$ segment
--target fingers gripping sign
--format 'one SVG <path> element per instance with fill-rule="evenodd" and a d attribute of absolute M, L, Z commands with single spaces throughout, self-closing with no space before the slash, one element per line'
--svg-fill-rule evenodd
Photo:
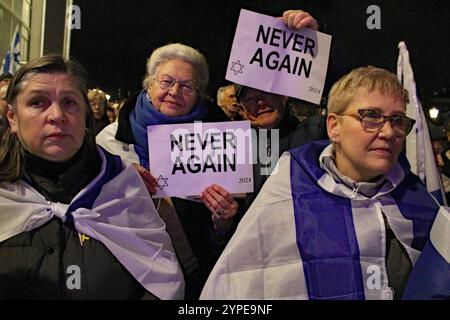
<path fill-rule="evenodd" d="M 307 12 L 300 10 L 288 10 L 283 13 L 282 19 L 285 25 L 294 30 L 299 30 L 306 27 L 311 29 L 318 30 L 318 21 Z"/>
<path fill-rule="evenodd" d="M 238 208 L 238 204 L 230 193 L 219 185 L 213 184 L 205 189 L 201 194 L 201 198 L 205 204 L 212 214 L 212 219 L 216 228 L 227 227 L 231 226 L 233 219 L 237 212 Z"/>

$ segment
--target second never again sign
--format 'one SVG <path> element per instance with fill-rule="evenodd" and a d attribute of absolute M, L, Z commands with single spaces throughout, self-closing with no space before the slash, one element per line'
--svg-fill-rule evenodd
<path fill-rule="evenodd" d="M 231 193 L 245 193 L 253 191 L 252 147 L 252 138 L 249 120 L 232 122 L 208 123 L 197 122 L 188 124 L 179 124 L 150 126 L 147 128 L 149 145 L 149 157 L 150 169 L 158 184 L 156 197 L 176 196 L 181 197 L 200 195 L 203 189 L 213 184 L 219 184 Z"/>
<path fill-rule="evenodd" d="M 234 82 L 268 92 L 299 98 L 320 105 L 327 69 L 331 40 L 331 36 L 309 29 L 304 29 L 300 31 L 295 31 L 286 27 L 280 19 L 242 9 L 240 15 L 235 35 L 227 69 L 226 79 Z"/>

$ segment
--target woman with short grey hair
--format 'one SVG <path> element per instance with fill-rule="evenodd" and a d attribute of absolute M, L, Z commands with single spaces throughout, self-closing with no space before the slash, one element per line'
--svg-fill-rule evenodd
<path fill-rule="evenodd" d="M 144 178 L 148 177 L 148 188 L 151 193 L 155 193 L 156 181 L 149 172 L 149 155 L 147 135 L 147 126 L 153 125 L 187 123 L 202 120 L 207 116 L 207 104 L 203 98 L 209 81 L 208 65 L 202 53 L 192 47 L 179 43 L 164 45 L 154 50 L 147 61 L 146 75 L 143 84 L 143 90 L 126 101 L 120 111 L 118 121 L 110 125 L 97 135 L 97 143 L 111 152 L 141 165 L 141 171 Z M 166 223 L 180 261 L 198 261 L 198 263 L 186 263 L 184 267 L 186 282 L 186 299 L 198 298 L 202 286 L 226 242 L 232 229 L 233 221 L 238 209 L 238 204 L 230 193 L 219 185 L 214 184 L 207 187 L 201 195 L 202 202 L 179 198 L 159 199 L 159 207 L 170 207 L 171 219 L 166 219 Z M 171 221 L 178 221 L 181 226 L 172 230 Z M 178 239 L 184 232 L 187 239 L 184 243 Z M 193 255 L 182 257 L 192 249 Z M 165 206 L 166 201 L 171 205 Z M 193 266 L 198 265 L 198 270 Z"/>

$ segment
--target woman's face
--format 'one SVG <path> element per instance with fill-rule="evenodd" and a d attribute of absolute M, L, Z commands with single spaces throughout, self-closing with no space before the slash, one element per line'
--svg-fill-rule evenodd
<path fill-rule="evenodd" d="M 106 103 L 104 100 L 97 97 L 98 98 L 96 98 L 89 100 L 94 116 L 97 119 L 102 119 L 104 115 L 104 107 Z"/>
<path fill-rule="evenodd" d="M 180 60 L 170 60 L 159 65 L 156 71 L 155 79 L 151 79 L 148 91 L 151 102 L 155 108 L 165 115 L 171 117 L 177 117 L 189 114 L 196 103 L 198 99 L 198 90 L 196 89 L 191 95 L 187 95 L 181 91 L 184 84 L 188 85 L 191 81 L 196 85 L 198 82 L 198 78 L 196 70 L 190 63 Z M 162 76 L 165 79 L 173 79 L 182 82 L 175 82 L 173 86 L 168 89 L 161 89 L 160 84 L 157 79 L 161 79 Z"/>
<path fill-rule="evenodd" d="M 406 135 L 395 134 L 389 121 L 386 121 L 380 131 L 376 132 L 368 132 L 363 128 L 359 119 L 352 116 L 341 116 L 331 113 L 327 118 L 328 132 L 331 139 L 334 140 L 336 149 L 336 166 L 342 173 L 356 181 L 369 181 L 374 178 L 389 171 L 397 161 L 400 152 Z M 396 115 L 405 115 L 405 106 L 401 99 L 375 91 L 368 93 L 367 90 L 359 89 L 356 94 L 352 102 L 343 113 L 348 114 L 358 114 L 358 109 L 375 109 L 385 116 Z"/>
<path fill-rule="evenodd" d="M 42 73 L 29 76 L 25 82 L 21 91 L 17 96 L 15 112 L 8 110 L 7 116 L 13 133 L 17 134 L 23 147 L 31 153 L 46 160 L 58 162 L 69 160 L 80 148 L 83 142 L 85 134 L 86 111 L 87 107 L 82 94 L 78 88 L 75 81 L 71 76 L 64 73 Z"/>

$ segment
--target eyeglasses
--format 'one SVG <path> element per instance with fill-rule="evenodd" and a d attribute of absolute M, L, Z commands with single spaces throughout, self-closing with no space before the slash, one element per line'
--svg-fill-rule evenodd
<path fill-rule="evenodd" d="M 156 77 L 153 79 L 155 80 L 159 83 L 159 87 L 163 90 L 169 90 L 178 82 L 181 89 L 182 94 L 188 96 L 192 95 L 198 90 L 198 86 L 196 86 L 195 82 L 191 80 L 177 80 L 172 77 L 168 75 L 163 74 Z"/>
<path fill-rule="evenodd" d="M 389 121 L 392 128 L 394 132 L 397 136 L 404 136 L 408 135 L 411 131 L 415 123 L 415 120 L 408 117 L 402 115 L 398 115 L 386 116 L 381 114 L 380 111 L 372 109 L 358 109 L 358 114 L 338 114 L 343 116 L 345 115 L 354 117 L 360 120 L 362 126 L 366 131 L 371 132 L 376 132 L 380 131 L 383 127 L 386 121 Z"/>

